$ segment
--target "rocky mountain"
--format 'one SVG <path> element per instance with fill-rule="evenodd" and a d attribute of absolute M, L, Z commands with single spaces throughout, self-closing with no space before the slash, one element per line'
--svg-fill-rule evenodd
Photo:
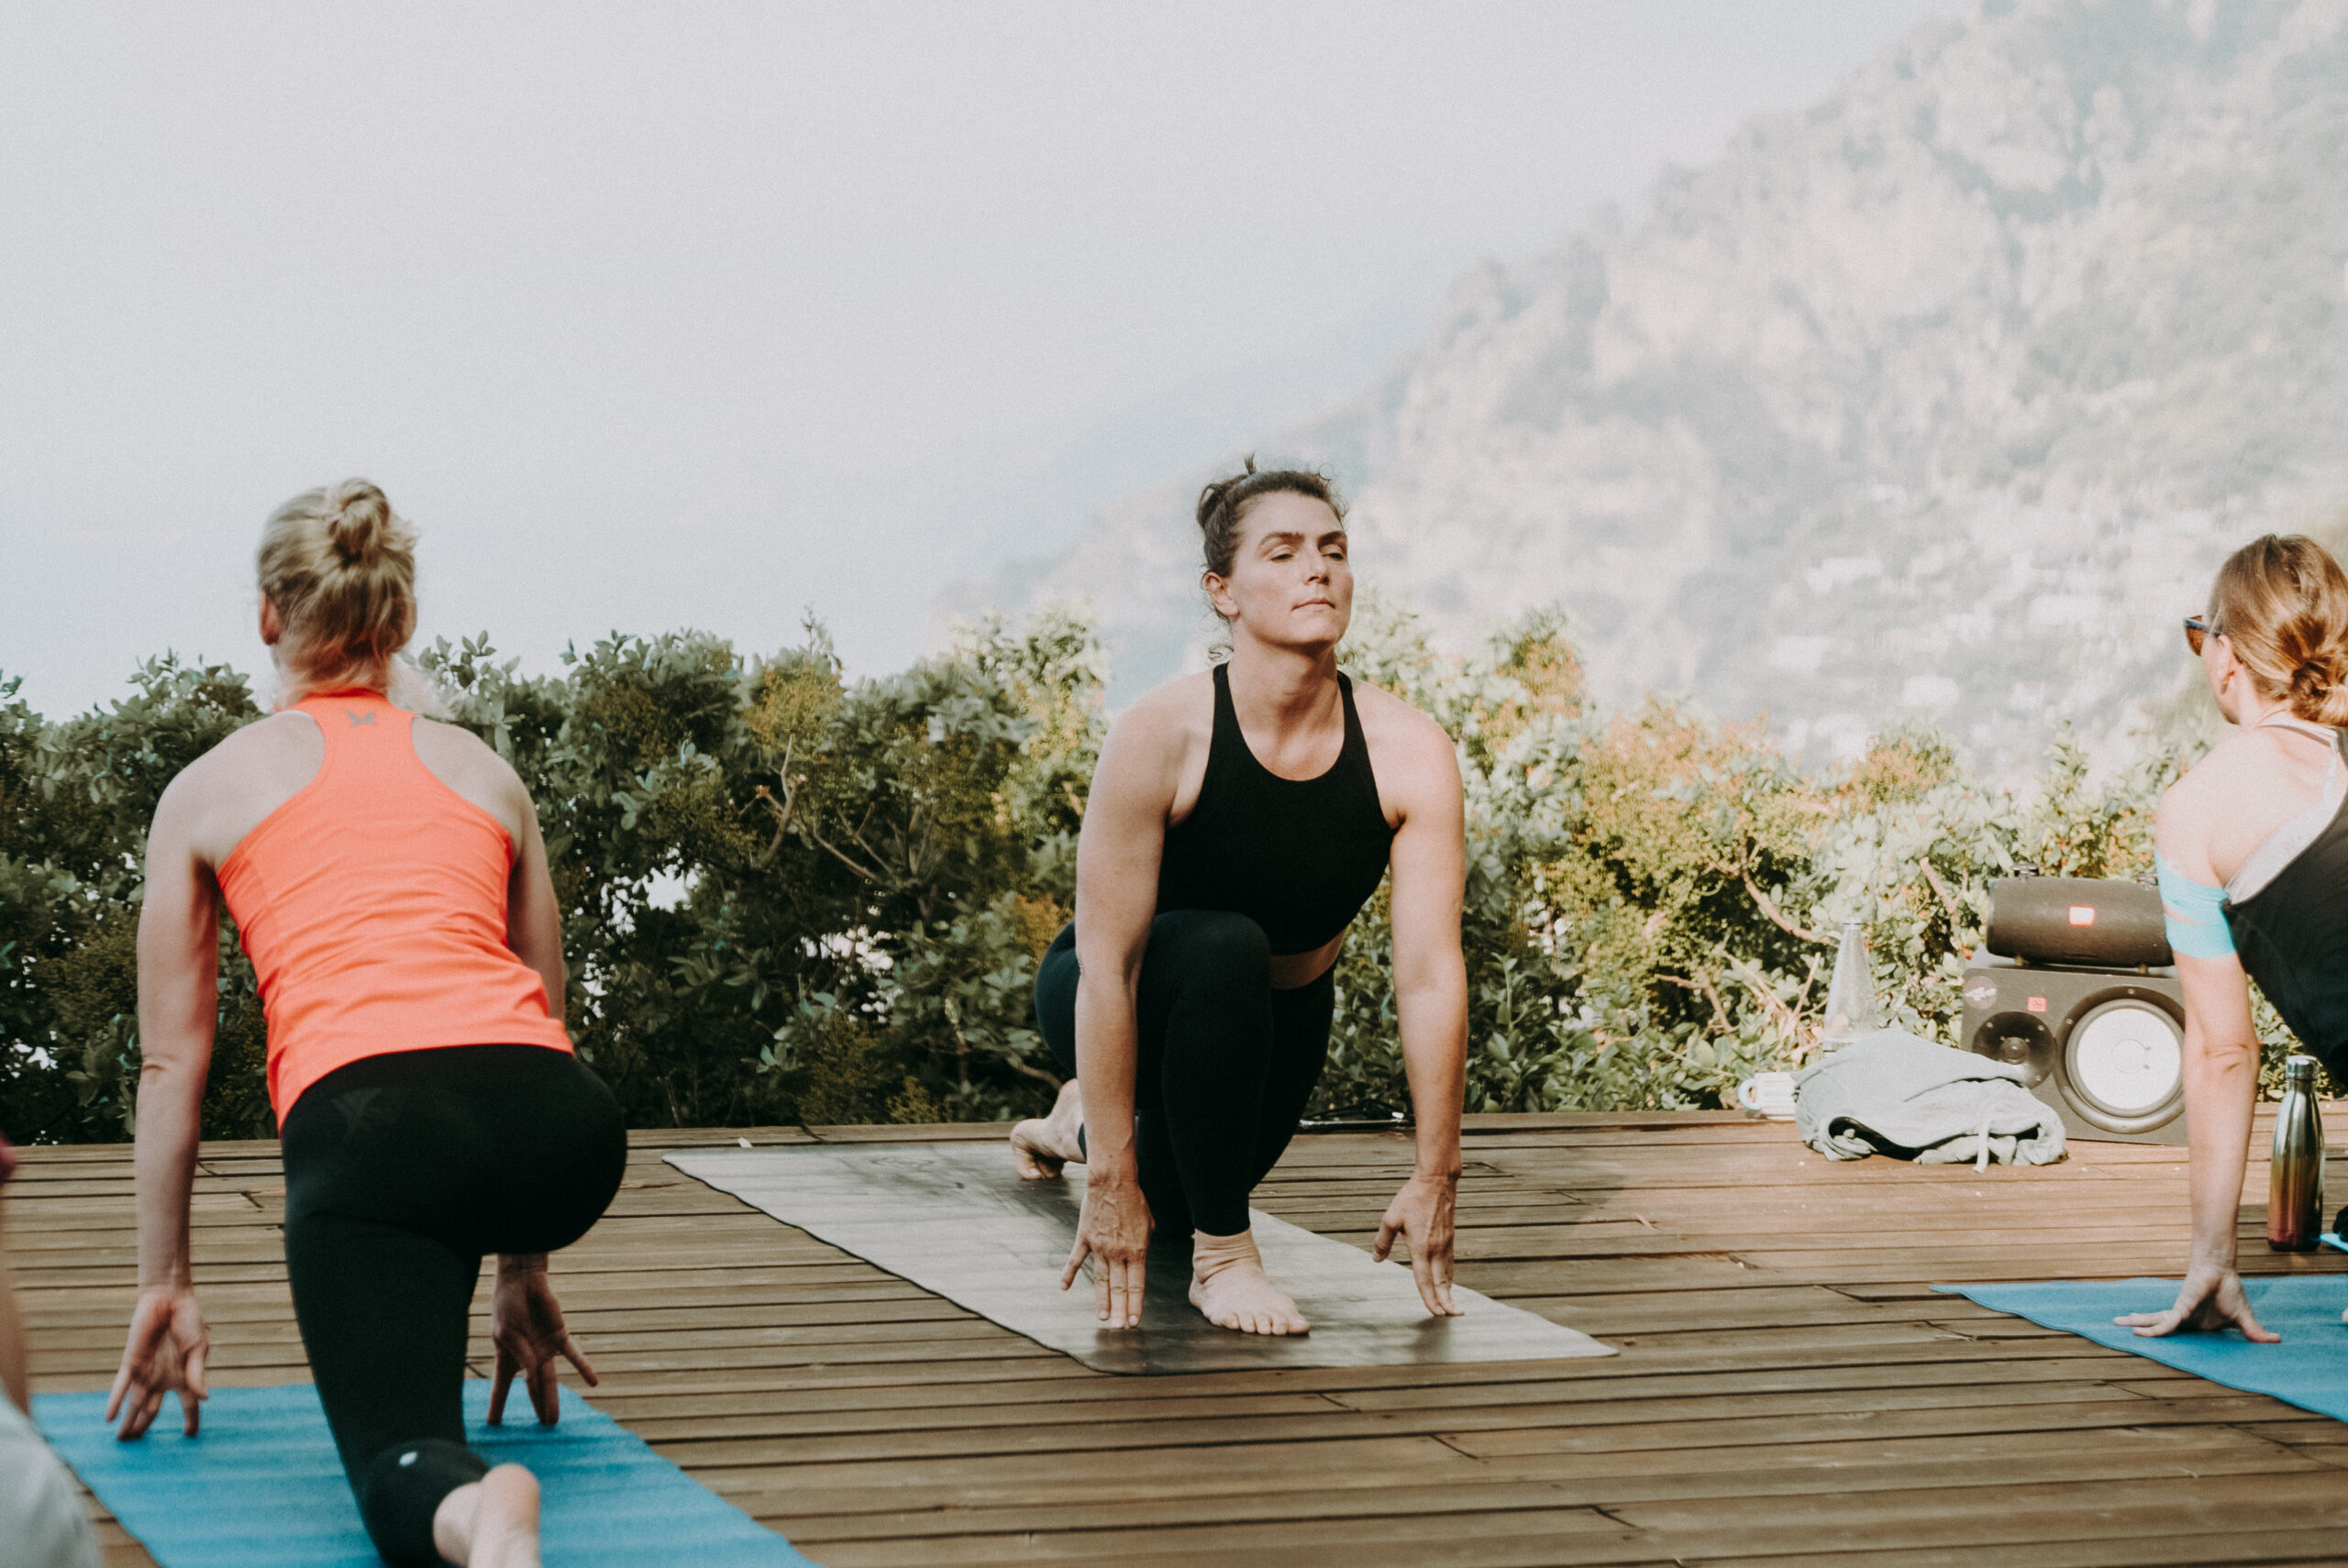
<path fill-rule="evenodd" d="M 1460 279 L 1434 333 L 1363 397 L 1297 429 L 1265 433 L 1261 454 L 1328 465 L 1347 482 L 1360 575 L 1412 603 L 1455 646 L 1529 606 L 1561 602 L 1577 619 L 1600 693 L 1617 703 L 1668 689 L 1731 718 L 1764 714 L 1789 749 L 1815 759 L 1856 749 L 1878 727 L 1928 718 L 1993 773 L 2027 768 L 2058 721 L 2113 756 L 2176 708 L 2187 673 L 2177 622 L 2201 606 L 2215 562 L 2256 532 L 2329 527 L 2348 505 L 2348 0 L 1991 0 L 1964 20 L 1922 26 L 1808 112 L 1756 120 L 1709 168 L 1665 172 L 1638 223 L 1598 221 L 1548 254 Z M 1191 503 L 1202 472 L 1105 508 L 1072 553 L 993 585 L 1008 600 L 1089 596 L 1117 642 L 1122 691 L 1166 676 L 1204 644 Z"/>

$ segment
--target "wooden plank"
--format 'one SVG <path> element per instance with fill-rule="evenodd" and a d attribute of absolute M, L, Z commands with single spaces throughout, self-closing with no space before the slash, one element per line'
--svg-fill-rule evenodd
<path fill-rule="evenodd" d="M 2178 1150 L 2080 1145 L 2067 1166 L 2009 1172 L 1822 1161 L 1777 1123 L 1640 1113 L 1613 1117 L 1471 1119 L 1462 1212 L 1463 1282 L 1613 1341 L 1623 1353 L 1600 1362 L 1401 1365 L 1125 1380 L 1094 1374 L 685 1177 L 659 1159 L 666 1148 L 1002 1137 L 1003 1127 L 655 1130 L 634 1133 L 627 1178 L 605 1221 L 555 1264 L 568 1315 L 605 1376 L 598 1405 L 827 1563 L 1179 1562 L 1278 1558 L 1282 1567 L 1820 1560 L 1866 1550 L 1872 1562 L 2094 1562 L 2338 1560 L 2326 1499 L 2348 1470 L 2348 1427 L 1929 1291 L 1945 1279 L 2158 1274 L 2181 1259 L 2186 1198 Z M 127 1149 L 34 1150 L 8 1206 L 10 1248 L 44 1389 L 102 1386 L 112 1375 L 136 1267 Z M 198 1275 L 223 1385 L 305 1378 L 282 1263 L 284 1187 L 274 1144 L 206 1144 L 197 1184 Z M 1267 1209 L 1362 1245 L 1412 1158 L 1405 1134 L 1339 1132 L 1299 1139 L 1257 1199 Z M 2340 1273 L 2342 1263 L 2249 1254 L 2248 1267 Z M 487 1290 L 477 1295 L 471 1354 L 486 1366 Z M 2210 1524 L 2226 1513 L 2256 1519 L 2255 1534 Z M 124 1538 L 107 1561 L 146 1562 Z"/>

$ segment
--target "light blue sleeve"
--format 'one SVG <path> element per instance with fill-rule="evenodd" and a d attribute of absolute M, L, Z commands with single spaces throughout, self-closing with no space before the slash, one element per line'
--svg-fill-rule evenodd
<path fill-rule="evenodd" d="M 2206 885 L 2190 878 L 2170 860 L 2155 853 L 2155 870 L 2168 941 L 2175 955 L 2209 959 L 2233 957 L 2236 952 L 2222 910 L 2225 895 L 2223 888 Z"/>

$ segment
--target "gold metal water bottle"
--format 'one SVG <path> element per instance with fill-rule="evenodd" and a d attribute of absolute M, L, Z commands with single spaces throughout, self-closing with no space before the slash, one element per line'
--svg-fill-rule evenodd
<path fill-rule="evenodd" d="M 2313 1080 L 2315 1059 L 2302 1054 L 2287 1058 L 2285 1091 L 2276 1117 L 2270 1169 L 2270 1188 L 2267 1211 L 2267 1245 L 2273 1251 L 2301 1252 L 2316 1250 L 2322 1228 L 2323 1140 Z"/>

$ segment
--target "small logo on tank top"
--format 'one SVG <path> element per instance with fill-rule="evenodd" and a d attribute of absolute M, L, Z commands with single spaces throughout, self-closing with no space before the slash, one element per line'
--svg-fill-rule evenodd
<path fill-rule="evenodd" d="M 363 711 L 346 710 L 346 715 L 352 726 L 374 726 L 375 715 L 372 711 Z"/>

